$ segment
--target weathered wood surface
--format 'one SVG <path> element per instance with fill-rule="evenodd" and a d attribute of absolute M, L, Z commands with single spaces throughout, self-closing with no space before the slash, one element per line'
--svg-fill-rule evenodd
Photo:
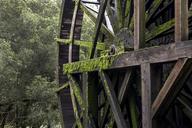
<path fill-rule="evenodd" d="M 121 111 L 121 109 L 117 98 L 115 94 L 114 87 L 113 89 L 111 81 L 107 75 L 107 74 L 102 71 L 100 72 L 99 73 L 99 74 L 103 84 L 105 92 L 106 92 L 107 98 L 113 113 L 116 123 L 118 127 L 119 128 L 128 128 L 128 126 L 126 124 L 125 120 Z"/>
<path fill-rule="evenodd" d="M 188 38 L 188 15 L 189 17 L 188 12 L 188 0 L 175 0 L 175 41 L 180 41 L 187 40 Z"/>
<path fill-rule="evenodd" d="M 141 64 L 141 89 L 142 87 L 141 91 L 142 105 L 142 128 L 152 128 L 152 124 L 151 109 L 151 77 L 150 64 L 148 63 L 143 63 L 145 64 Z"/>
<path fill-rule="evenodd" d="M 165 113 L 179 92 L 182 88 L 186 80 L 191 73 L 192 69 L 190 67 L 192 63 L 188 58 L 182 58 L 177 61 L 170 74 L 165 82 L 165 83 L 159 93 L 153 104 L 152 109 L 152 116 L 161 115 L 165 114 Z M 180 42 L 188 39 L 188 0 L 175 0 L 175 40 L 176 44 L 179 44 L 183 42 Z"/>
<path fill-rule="evenodd" d="M 136 50 L 142 47 L 144 47 L 145 41 L 145 36 L 144 38 L 145 34 L 145 0 L 134 0 L 134 49 Z"/>
<path fill-rule="evenodd" d="M 137 50 L 135 51 L 126 52 L 118 55 L 109 56 L 105 57 L 97 58 L 89 60 L 82 61 L 76 62 L 69 64 L 64 65 L 64 69 L 63 69 L 66 73 L 70 73 L 87 72 L 98 70 L 114 69 L 128 67 L 133 66 L 137 66 L 147 62 L 152 64 L 153 63 L 161 63 L 175 61 L 179 59 L 180 58 L 184 58 L 184 57 L 188 58 L 192 58 L 192 41 L 188 40 L 190 41 L 184 41 L 181 43 L 174 43 L 166 45 L 159 46 L 146 48 Z"/>
<path fill-rule="evenodd" d="M 152 108 L 152 115 L 153 117 L 158 115 L 162 115 L 165 114 L 165 113 L 170 106 L 172 102 L 175 98 L 177 94 L 181 89 L 183 87 L 184 83 L 188 77 L 191 73 L 192 72 L 192 68 L 190 68 L 192 64 L 192 61 L 186 58 L 182 58 L 184 59 L 179 59 L 175 65 L 173 69 L 165 82 L 165 83 L 160 91 L 158 95 L 153 103 Z"/>
<path fill-rule="evenodd" d="M 97 42 L 99 37 L 100 31 L 103 21 L 105 11 L 108 1 L 109 0 L 104 0 L 103 2 L 102 0 L 99 10 L 99 14 L 98 14 L 96 23 L 95 28 L 93 40 L 93 43 L 91 51 L 90 59 L 94 58 L 94 57 L 96 50 Z"/>

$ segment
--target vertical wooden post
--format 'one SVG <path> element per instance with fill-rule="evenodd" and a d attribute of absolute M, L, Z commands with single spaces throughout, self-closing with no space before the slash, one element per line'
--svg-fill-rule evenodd
<path fill-rule="evenodd" d="M 175 0 L 175 42 L 183 41 L 188 39 L 188 0 Z"/>
<path fill-rule="evenodd" d="M 90 117 L 94 120 L 96 127 L 98 123 L 98 73 L 96 72 L 89 72 L 88 75 L 88 81 L 86 82 L 88 82 L 87 86 L 88 84 L 87 91 L 87 98 L 88 98 L 86 102 L 87 102 L 87 107 L 89 108 L 87 108 L 90 115 L 88 116 L 92 116 Z"/>
<path fill-rule="evenodd" d="M 150 69 L 150 65 L 149 63 L 145 63 L 141 65 L 141 78 L 142 92 L 141 90 L 142 96 L 142 128 L 152 128 L 152 124 L 151 109 L 151 80 Z"/>
<path fill-rule="evenodd" d="M 83 98 L 85 102 L 85 110 L 83 120 L 83 125 L 84 127 L 88 127 L 89 122 L 88 121 L 88 74 L 87 73 L 83 73 L 82 75 L 82 79 L 83 93 Z"/>
<path fill-rule="evenodd" d="M 144 47 L 145 39 L 145 35 L 144 37 L 145 33 L 145 0 L 134 0 L 134 49 L 136 50 L 142 47 Z"/>
<path fill-rule="evenodd" d="M 141 84 L 142 88 L 141 92 L 142 98 L 142 128 L 152 128 L 151 108 L 151 86 L 150 69 L 150 64 L 148 63 L 146 63 L 141 65 Z M 140 48 L 144 47 L 145 43 L 145 0 L 134 0 L 134 50 L 136 50 Z"/>

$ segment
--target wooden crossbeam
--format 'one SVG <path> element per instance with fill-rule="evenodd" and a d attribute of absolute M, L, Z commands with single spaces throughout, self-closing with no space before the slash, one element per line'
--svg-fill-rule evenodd
<path fill-rule="evenodd" d="M 166 62 L 175 61 L 181 58 L 187 57 L 188 58 L 192 58 L 192 41 L 188 40 L 190 41 L 184 41 L 181 43 L 174 43 L 166 45 L 158 46 L 147 48 L 141 49 L 134 51 L 127 52 L 120 54 L 111 56 L 107 56 L 83 61 L 76 62 L 69 64 L 65 64 L 63 69 L 65 73 L 72 73 L 85 72 L 89 72 L 102 69 L 106 70 L 107 69 L 114 69 L 140 65 L 147 62 L 152 64 L 153 63 L 162 63 Z"/>
<path fill-rule="evenodd" d="M 92 48 L 92 42 L 79 40 L 74 40 L 73 44 L 74 42 L 74 45 L 82 46 L 83 47 Z M 62 39 L 56 38 L 55 40 L 61 44 L 70 44 L 73 42 L 69 39 Z M 105 50 L 106 46 L 104 43 L 97 42 L 97 44 L 96 49 L 99 50 Z"/>
<path fill-rule="evenodd" d="M 141 83 L 142 91 L 141 89 L 142 101 L 142 128 L 152 128 L 152 124 L 151 109 L 151 77 L 150 64 L 148 63 L 143 63 L 145 64 L 141 64 Z"/>
<path fill-rule="evenodd" d="M 152 108 L 152 116 L 155 117 L 159 115 L 161 115 L 165 114 L 165 113 L 171 104 L 173 100 L 174 100 L 178 93 L 181 89 L 183 87 L 184 83 L 190 74 L 192 70 L 191 67 L 190 69 L 192 63 L 190 59 L 189 61 L 188 58 L 184 58 L 179 60 L 178 61 L 175 65 L 173 69 L 165 82 L 165 83 L 160 91 L 158 95 L 153 103 Z"/>
<path fill-rule="evenodd" d="M 120 106 L 118 102 L 118 100 L 115 94 L 115 92 L 113 88 L 112 89 L 112 85 L 111 81 L 107 75 L 107 74 L 102 71 L 100 72 L 99 73 L 99 74 L 103 84 L 105 92 L 106 92 L 107 98 L 111 107 L 116 123 L 118 127 L 119 128 L 129 128 L 126 125 L 126 123 L 122 114 Z"/>
<path fill-rule="evenodd" d="M 92 59 L 94 57 L 96 49 L 97 43 L 97 41 L 99 37 L 100 30 L 103 20 L 105 11 L 108 1 L 109 0 L 103 0 L 99 9 L 99 13 L 97 17 L 97 21 L 96 22 L 94 35 L 93 40 L 93 44 L 91 52 L 90 59 Z"/>

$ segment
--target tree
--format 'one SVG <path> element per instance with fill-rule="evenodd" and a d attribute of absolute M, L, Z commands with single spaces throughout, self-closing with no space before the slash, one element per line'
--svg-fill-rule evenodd
<path fill-rule="evenodd" d="M 60 0 L 1 0 L 0 3 L 0 89 L 0 113 L 1 127 L 10 122 L 14 122 L 15 127 L 24 127 L 28 126 L 35 127 L 39 127 L 44 124 L 45 125 L 51 122 L 53 125 L 58 123 L 58 119 L 56 97 L 54 94 L 55 87 L 57 87 L 54 81 L 55 77 L 56 61 L 56 45 L 54 39 L 56 37 L 58 28 L 59 12 Z"/>

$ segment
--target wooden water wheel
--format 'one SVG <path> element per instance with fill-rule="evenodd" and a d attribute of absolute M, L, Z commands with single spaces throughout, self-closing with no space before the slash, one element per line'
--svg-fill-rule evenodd
<path fill-rule="evenodd" d="M 73 3 L 72 0 L 63 0 L 60 31 L 60 37 L 57 41 L 59 45 L 59 82 L 61 86 L 57 92 L 60 100 L 64 126 L 68 128 L 76 127 L 81 128 L 142 128 L 190 128 L 192 124 L 192 73 L 191 60 L 192 54 L 191 27 L 192 25 L 191 0 L 97 0 L 75 0 Z M 83 14 L 88 16 L 93 22 L 95 26 L 93 41 L 80 40 Z M 89 58 L 79 61 L 80 51 L 81 46 L 85 47 L 90 51 Z M 99 7 L 98 11 L 95 7 Z"/>

